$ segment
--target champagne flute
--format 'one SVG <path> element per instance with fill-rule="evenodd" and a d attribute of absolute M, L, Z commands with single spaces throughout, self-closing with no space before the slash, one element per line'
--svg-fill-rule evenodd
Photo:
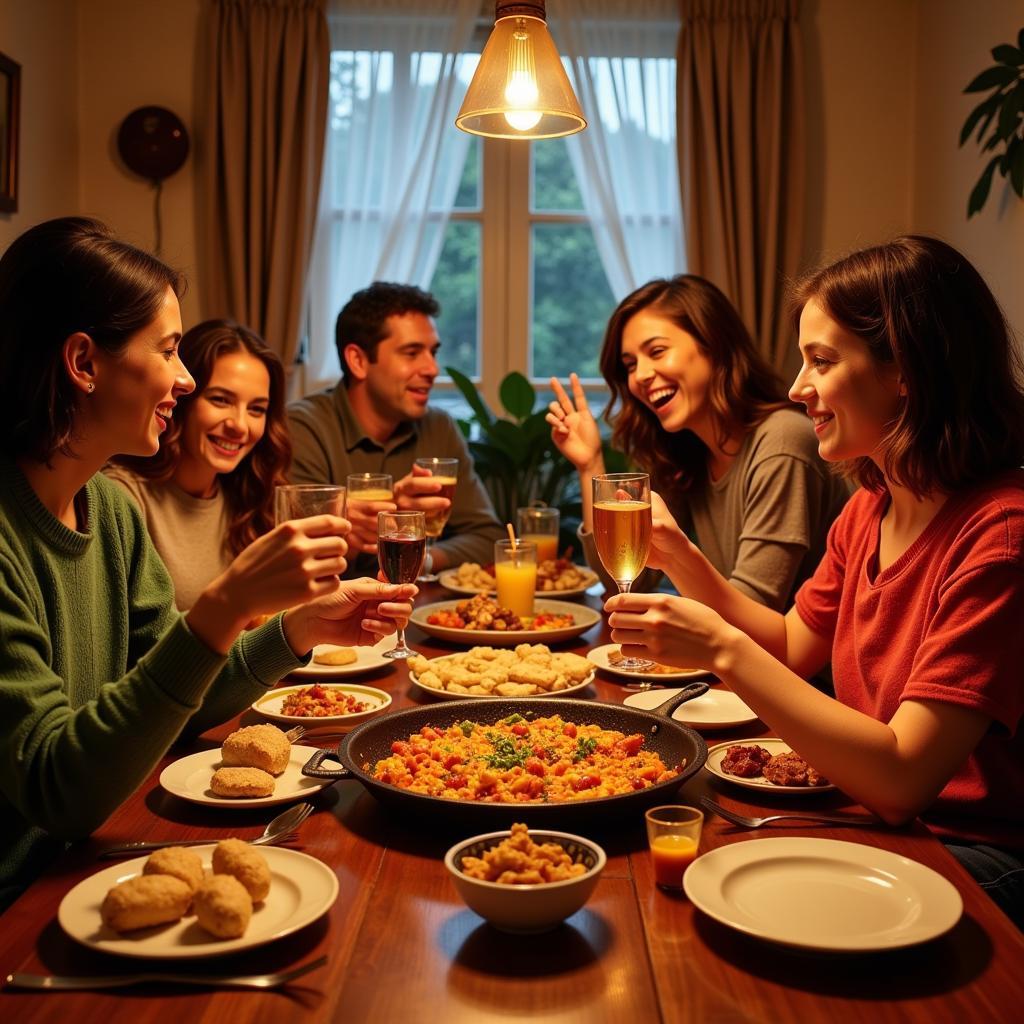
<path fill-rule="evenodd" d="M 425 526 L 427 542 L 426 550 L 429 554 L 431 541 L 440 537 L 451 513 L 451 506 L 457 483 L 459 459 L 455 458 L 417 458 L 414 465 L 428 470 L 437 483 L 442 484 L 438 496 L 449 499 L 449 506 L 445 509 L 432 509 L 425 512 Z M 437 573 L 424 572 L 418 577 L 418 582 L 435 582 L 438 578 Z"/>
<path fill-rule="evenodd" d="M 426 542 L 425 525 L 425 514 L 421 511 L 403 511 L 378 512 L 378 560 L 382 572 L 388 582 L 394 584 L 414 583 L 424 560 Z M 404 625 L 398 627 L 395 647 L 383 653 L 383 657 L 394 659 L 407 659 L 416 653 L 406 645 Z"/>
<path fill-rule="evenodd" d="M 593 476 L 593 532 L 599 558 L 621 593 L 628 593 L 632 584 L 642 571 L 649 555 L 652 530 L 652 517 L 649 475 L 644 473 L 616 473 Z M 626 657 L 616 666 L 628 670 L 643 670 L 651 668 L 655 662 L 645 659 Z"/>

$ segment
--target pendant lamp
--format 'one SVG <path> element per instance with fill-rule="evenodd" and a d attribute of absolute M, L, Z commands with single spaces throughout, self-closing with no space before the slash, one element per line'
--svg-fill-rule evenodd
<path fill-rule="evenodd" d="M 544 0 L 496 0 L 495 26 L 487 42 L 455 123 L 458 128 L 471 134 L 504 139 L 542 139 L 568 135 L 585 129 L 586 122 L 547 27 Z"/>

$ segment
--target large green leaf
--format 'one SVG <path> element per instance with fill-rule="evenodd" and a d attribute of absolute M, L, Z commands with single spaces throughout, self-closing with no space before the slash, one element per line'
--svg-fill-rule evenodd
<path fill-rule="evenodd" d="M 527 442 L 533 445 L 540 445 L 544 450 L 553 448 L 550 434 L 551 428 L 545 419 L 546 412 L 541 410 L 531 414 L 522 422 L 521 427 Z"/>
<path fill-rule="evenodd" d="M 518 426 L 505 419 L 495 419 L 486 429 L 486 438 L 511 458 L 515 464 L 519 465 L 526 461 L 529 455 L 528 446 L 521 430 Z"/>
<path fill-rule="evenodd" d="M 536 398 L 536 391 L 525 376 L 517 371 L 512 371 L 502 381 L 499 388 L 499 395 L 504 408 L 520 422 L 532 413 Z"/>
<path fill-rule="evenodd" d="M 982 209 L 988 197 L 994 172 L 997 164 L 1001 159 L 1001 155 L 991 159 L 971 193 L 968 204 L 968 218 Z"/>
<path fill-rule="evenodd" d="M 974 78 L 964 90 L 965 93 L 984 91 L 993 88 L 1002 87 L 1014 81 L 1017 77 L 1016 69 L 1003 65 L 997 65 L 987 69 Z"/>
<path fill-rule="evenodd" d="M 474 412 L 481 427 L 491 423 L 494 417 L 483 399 L 470 379 L 460 371 L 452 367 L 445 367 L 446 371 L 451 377 Z"/>

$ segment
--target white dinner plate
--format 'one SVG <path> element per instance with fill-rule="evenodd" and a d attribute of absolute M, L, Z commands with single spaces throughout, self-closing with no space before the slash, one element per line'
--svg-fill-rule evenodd
<path fill-rule="evenodd" d="M 439 698 L 453 700 L 470 700 L 474 699 L 489 700 L 497 699 L 504 700 L 529 699 L 548 697 L 561 698 L 578 692 L 586 688 L 593 682 L 596 673 L 591 671 L 585 680 L 556 691 L 542 691 L 532 695 L 528 698 L 506 697 L 499 694 L 470 694 L 453 692 L 428 686 L 422 683 L 417 674 L 410 669 L 409 678 L 422 692 Z M 449 660 L 460 655 L 447 655 L 429 659 L 431 664 Z"/>
<path fill-rule="evenodd" d="M 554 629 L 538 629 L 501 631 L 460 629 L 430 624 L 427 620 L 428 616 L 441 611 L 454 611 L 460 601 L 448 601 L 429 604 L 414 609 L 410 621 L 428 635 L 441 639 L 471 646 L 485 645 L 507 647 L 525 643 L 552 643 L 578 636 L 602 621 L 600 612 L 584 605 L 537 598 L 534 603 L 535 614 L 545 613 L 574 616 L 574 625 Z"/>
<path fill-rule="evenodd" d="M 102 952 L 137 958 L 194 959 L 234 953 L 265 944 L 294 932 L 319 918 L 333 905 L 338 893 L 338 881 L 333 871 L 317 859 L 293 850 L 264 845 L 260 851 L 267 861 L 271 874 L 271 888 L 266 900 L 256 905 L 246 933 L 238 939 L 216 939 L 203 929 L 191 912 L 177 922 L 120 934 L 101 923 L 100 906 L 107 892 L 117 883 L 140 875 L 147 858 L 141 857 L 111 866 L 83 880 L 66 894 L 58 908 L 58 920 L 65 933 L 79 943 Z M 214 844 L 194 848 L 209 873 Z"/>
<path fill-rule="evenodd" d="M 836 788 L 832 783 L 815 787 L 805 786 L 786 786 L 774 784 L 762 777 L 746 778 L 726 773 L 720 765 L 729 747 L 735 745 L 759 745 L 773 755 L 791 751 L 791 747 L 779 738 L 754 738 L 741 740 L 729 740 L 710 746 L 704 768 L 717 777 L 745 788 L 776 793 L 787 793 L 808 795 L 830 791 Z"/>
<path fill-rule="evenodd" d="M 384 637 L 371 647 L 365 646 L 354 647 L 357 653 L 357 660 L 347 665 L 336 666 L 319 664 L 311 658 L 309 664 L 292 670 L 289 675 L 295 677 L 325 679 L 355 675 L 385 666 L 392 663 L 382 654 L 395 646 L 394 634 Z M 317 654 L 339 649 L 336 645 L 320 644 L 313 649 L 314 659 Z"/>
<path fill-rule="evenodd" d="M 600 668 L 615 675 L 635 681 L 640 678 L 659 683 L 708 676 L 708 671 L 699 669 L 680 669 L 670 672 L 661 672 L 653 673 L 649 670 L 643 669 L 623 669 L 610 663 L 608 659 L 610 654 L 620 650 L 620 644 L 607 644 L 593 649 L 585 656 Z"/>
<path fill-rule="evenodd" d="M 801 949 L 851 953 L 895 949 L 920 943 L 944 934 L 956 924 L 962 914 L 962 900 L 956 888 L 937 872 L 911 859 L 867 845 L 820 838 L 771 838 L 748 840 L 720 847 L 696 859 L 683 875 L 684 892 L 697 908 L 721 923 L 755 937 Z"/>
<path fill-rule="evenodd" d="M 310 728 L 329 726 L 348 729 L 389 707 L 392 702 L 391 695 L 380 689 L 353 683 L 310 682 L 302 685 L 278 687 L 270 690 L 251 705 L 252 709 L 269 719 L 292 727 L 300 724 Z M 289 695 L 318 684 L 325 690 L 341 694 L 350 694 L 357 700 L 369 705 L 367 710 L 343 715 L 311 716 L 289 715 L 282 713 L 282 706 Z"/>
<path fill-rule="evenodd" d="M 712 689 L 701 696 L 687 701 L 673 712 L 672 719 L 698 729 L 720 729 L 748 723 L 757 719 L 757 714 L 735 694 L 723 689 Z M 622 702 L 626 705 L 646 710 L 653 710 L 681 692 L 679 688 L 666 688 L 631 694 Z"/>
<path fill-rule="evenodd" d="M 209 787 L 214 770 L 223 766 L 220 748 L 214 748 L 183 757 L 165 768 L 158 781 L 165 790 L 188 801 L 199 804 L 247 808 L 285 803 L 300 800 L 331 784 L 331 780 L 322 780 L 305 777 L 301 773 L 301 769 L 318 748 L 293 744 L 289 763 L 282 775 L 275 777 L 275 788 L 272 795 L 263 797 L 226 798 L 215 795 Z"/>
<path fill-rule="evenodd" d="M 590 587 L 599 581 L 598 575 L 585 566 L 575 565 L 576 569 L 585 576 L 585 582 L 579 587 L 564 590 L 536 591 L 538 596 L 553 599 L 559 599 L 569 597 L 578 597 L 584 595 Z M 450 569 L 439 573 L 438 582 L 447 589 L 455 593 L 467 595 L 474 595 L 480 593 L 494 593 L 494 587 L 486 588 L 469 587 L 458 582 L 456 569 Z"/>

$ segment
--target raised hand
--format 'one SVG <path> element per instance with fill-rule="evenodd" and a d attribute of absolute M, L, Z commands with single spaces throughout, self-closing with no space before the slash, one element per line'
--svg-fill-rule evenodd
<path fill-rule="evenodd" d="M 601 439 L 598 425 L 589 408 L 585 393 L 577 375 L 570 374 L 571 399 L 558 379 L 551 377 L 551 384 L 557 399 L 550 403 L 545 419 L 552 427 L 552 439 L 559 451 L 580 471 L 603 472 L 603 461 L 601 457 Z"/>
<path fill-rule="evenodd" d="M 362 553 L 377 555 L 377 534 L 378 512 L 383 511 L 394 511 L 397 507 L 394 502 L 381 500 L 364 500 L 350 496 L 346 505 L 346 516 L 350 520 L 352 529 L 347 538 L 350 556 Z"/>
<path fill-rule="evenodd" d="M 394 488 L 395 499 L 398 509 L 429 512 L 448 509 L 452 502 L 440 495 L 442 484 L 425 468 L 414 465 L 410 473 L 396 482 Z"/>

